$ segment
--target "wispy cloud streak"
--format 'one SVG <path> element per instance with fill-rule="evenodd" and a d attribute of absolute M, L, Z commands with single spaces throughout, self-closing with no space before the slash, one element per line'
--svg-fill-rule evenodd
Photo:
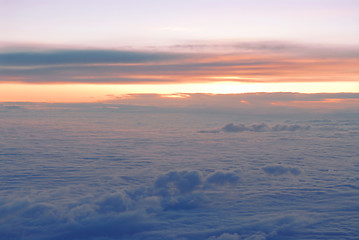
<path fill-rule="evenodd" d="M 70 50 L 6 52 L 0 53 L 0 82 L 50 83 L 154 83 L 202 83 L 228 81 L 253 83 L 258 82 L 268 83 L 273 82 L 354 81 L 358 81 L 359 49 L 337 48 L 307 46 L 290 43 L 255 42 L 221 45 L 177 45 L 159 50 L 145 51 L 93 50 L 74 49 Z"/>

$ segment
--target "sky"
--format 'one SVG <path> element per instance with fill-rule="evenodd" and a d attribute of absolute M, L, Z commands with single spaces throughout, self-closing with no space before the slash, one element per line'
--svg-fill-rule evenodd
<path fill-rule="evenodd" d="M 338 0 L 244 1 L 218 0 L 196 1 L 81 1 L 56 1 L 24 0 L 13 1 L 1 0 L 0 17 L 0 40 L 0 101 L 7 102 L 95 102 L 112 100 L 110 96 L 141 93 L 149 94 L 200 93 L 220 94 L 258 92 L 336 93 L 343 92 L 359 92 L 358 66 L 359 62 L 359 2 L 351 0 Z"/>

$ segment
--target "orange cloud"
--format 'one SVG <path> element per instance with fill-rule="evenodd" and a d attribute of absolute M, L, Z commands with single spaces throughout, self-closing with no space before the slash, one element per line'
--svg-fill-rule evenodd
<path fill-rule="evenodd" d="M 3 74 L 0 78 L 0 82 L 44 83 L 42 84 L 57 83 L 135 84 L 143 84 L 160 83 L 164 84 L 183 83 L 204 83 L 228 81 L 248 83 L 307 82 L 322 82 L 359 81 L 359 50 L 355 49 L 329 48 L 280 43 L 253 43 L 231 44 L 225 51 L 211 51 L 205 46 L 196 52 L 176 51 L 142 51 L 96 50 L 62 50 L 15 53 L 0 53 L 1 70 Z M 220 49 L 226 49 L 222 45 Z"/>

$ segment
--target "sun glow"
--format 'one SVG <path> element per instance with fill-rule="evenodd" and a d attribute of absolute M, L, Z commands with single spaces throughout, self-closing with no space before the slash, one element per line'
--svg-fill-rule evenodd
<path fill-rule="evenodd" d="M 247 83 L 227 81 L 220 82 L 191 84 L 19 84 L 2 84 L 0 91 L 0 102 L 20 102 L 24 101 L 43 102 L 94 102 L 110 100 L 116 96 L 127 94 L 151 94 L 153 93 L 171 97 L 183 97 L 182 93 L 199 93 L 222 94 L 248 93 L 255 92 L 288 92 L 311 93 L 316 93 L 325 92 L 329 93 L 344 92 L 359 92 L 359 82 L 304 82 L 278 83 Z"/>

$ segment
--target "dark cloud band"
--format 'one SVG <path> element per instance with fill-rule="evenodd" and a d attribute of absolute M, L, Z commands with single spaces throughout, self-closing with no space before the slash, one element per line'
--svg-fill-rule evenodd
<path fill-rule="evenodd" d="M 58 51 L 31 52 L 9 53 L 4 53 L 0 54 L 0 64 L 4 66 L 16 66 L 39 65 L 69 64 L 80 64 L 103 63 L 142 63 L 154 61 L 161 61 L 177 59 L 183 56 L 179 54 L 142 52 L 134 51 L 122 51 L 100 50 L 62 50 Z"/>

